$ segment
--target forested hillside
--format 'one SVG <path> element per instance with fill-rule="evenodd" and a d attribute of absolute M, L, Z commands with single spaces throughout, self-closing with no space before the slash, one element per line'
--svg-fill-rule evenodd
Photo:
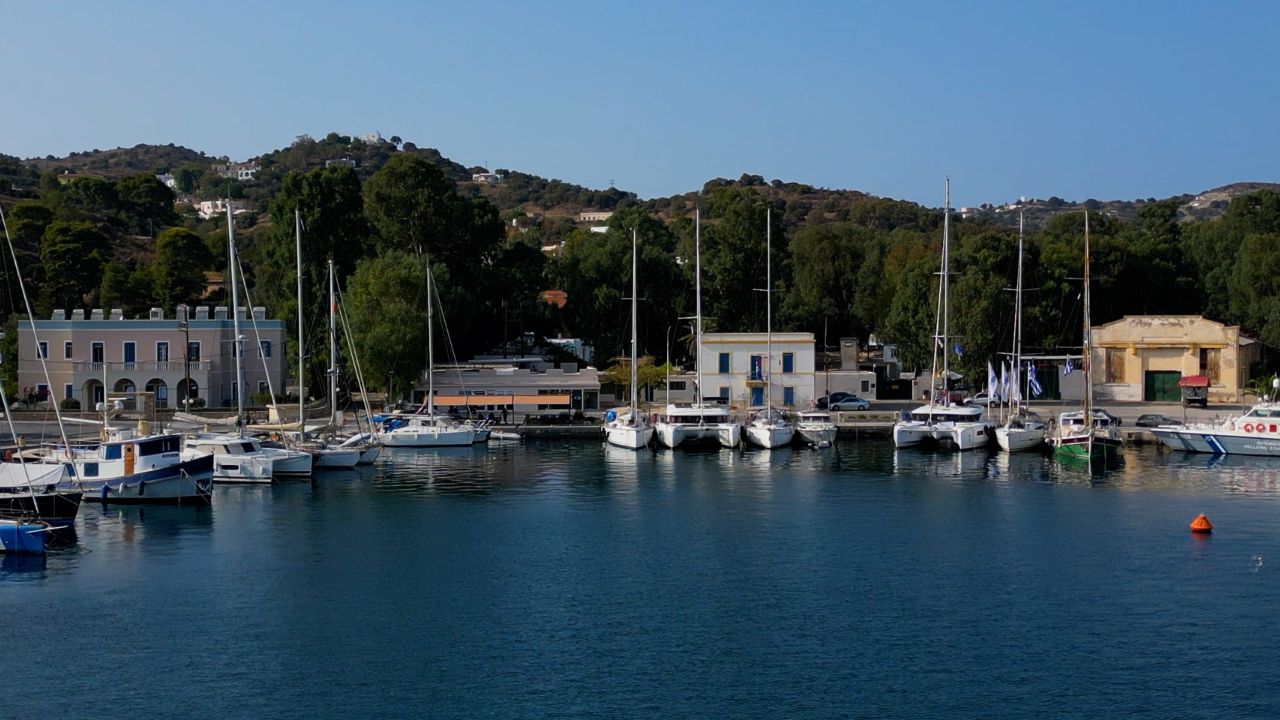
<path fill-rule="evenodd" d="M 827 190 L 754 176 L 710 181 L 698 192 L 646 201 L 619 189 L 593 190 L 516 171 L 465 167 L 398 137 L 370 142 L 333 133 L 320 140 L 302 136 L 288 147 L 256 158 L 253 179 L 229 180 L 213 171 L 221 160 L 185 148 L 152 146 L 25 161 L 0 155 L 0 202 L 39 316 L 55 308 L 119 307 L 138 315 L 149 307 L 219 301 L 222 288 L 208 286 L 206 274 L 225 271 L 227 230 L 222 214 L 201 221 L 191 203 L 230 196 L 245 207 L 236 215 L 237 237 L 254 302 L 294 324 L 294 210 L 301 212 L 308 327 L 322 331 L 326 263 L 333 259 L 371 384 L 380 387 L 418 377 L 425 362 L 425 275 L 433 268 L 453 348 L 461 357 L 496 346 L 524 332 L 582 337 L 596 348 L 597 365 L 625 352 L 631 228 L 640 228 L 641 349 L 662 359 L 669 341 L 678 360 L 689 356 L 687 317 L 693 308 L 694 210 L 701 208 L 704 311 L 711 329 L 762 330 L 766 208 L 773 208 L 775 327 L 864 338 L 872 333 L 897 344 L 908 370 L 928 362 L 943 214 L 939 210 L 850 190 Z M 1035 220 L 1027 236 L 1026 344 L 1031 351 L 1079 347 L 1083 209 L 1091 208 L 1095 323 L 1137 313 L 1198 313 L 1243 327 L 1272 346 L 1280 342 L 1280 195 L 1270 186 L 1242 185 L 1166 200 L 1070 203 L 1056 198 L 952 212 L 952 329 L 965 351 L 960 371 L 973 374 L 1009 343 L 1019 210 Z M 21 308 L 9 259 L 1 308 L 12 325 Z M 613 210 L 606 233 L 591 232 L 576 213 L 585 210 Z M 569 295 L 562 310 L 539 300 L 539 292 L 555 288 Z M 495 170 L 502 183 L 472 182 L 472 174 Z M 164 187 L 156 173 L 173 174 L 177 188 Z"/>

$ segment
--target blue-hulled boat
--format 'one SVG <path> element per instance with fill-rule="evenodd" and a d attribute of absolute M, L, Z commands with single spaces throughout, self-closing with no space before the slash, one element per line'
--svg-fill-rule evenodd
<path fill-rule="evenodd" d="M 7 554 L 32 554 L 37 555 L 45 553 L 46 536 L 51 527 L 49 523 L 41 521 L 20 520 L 12 519 L 0 519 L 0 550 Z"/>

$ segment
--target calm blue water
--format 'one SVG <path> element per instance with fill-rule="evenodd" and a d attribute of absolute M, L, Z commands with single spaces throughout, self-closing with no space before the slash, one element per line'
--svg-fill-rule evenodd
<path fill-rule="evenodd" d="M 586 442 L 390 453 L 371 470 L 261 488 L 218 488 L 214 508 L 83 509 L 76 544 L 32 565 L 7 558 L 0 567 L 0 610 L 8 621 L 0 659 L 5 717 L 445 717 L 478 718 L 575 717 L 1280 717 L 1280 461 L 1213 462 L 1203 457 L 1131 451 L 1124 469 L 1096 483 L 1038 456 L 896 452 L 884 441 L 862 441 L 823 451 L 630 454 Z M 1191 536 L 1186 525 L 1204 511 L 1219 529 L 1209 539 Z"/>

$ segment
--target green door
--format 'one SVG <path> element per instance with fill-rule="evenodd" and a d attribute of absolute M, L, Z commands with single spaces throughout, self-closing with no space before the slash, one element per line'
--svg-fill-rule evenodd
<path fill-rule="evenodd" d="M 1144 392 L 1143 399 L 1147 402 L 1178 402 L 1181 398 L 1181 393 L 1178 384 L 1182 373 L 1174 371 L 1146 371 L 1144 381 Z"/>

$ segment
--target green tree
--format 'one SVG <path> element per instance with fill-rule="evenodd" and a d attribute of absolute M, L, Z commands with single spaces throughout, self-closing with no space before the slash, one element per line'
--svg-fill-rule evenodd
<path fill-rule="evenodd" d="M 104 308 L 119 308 L 124 312 L 126 317 L 139 317 L 144 315 L 153 301 L 154 278 L 145 266 L 135 265 L 126 265 L 117 261 L 109 261 L 103 266 L 101 283 L 97 294 L 97 304 Z"/>
<path fill-rule="evenodd" d="M 156 240 L 155 257 L 150 272 L 153 282 L 153 297 L 155 302 L 165 308 L 170 309 L 182 303 L 194 304 L 202 295 L 206 285 L 204 271 L 210 264 L 203 238 L 186 228 L 169 228 L 162 232 Z"/>
<path fill-rule="evenodd" d="M 421 380 L 426 364 L 426 319 L 425 300 L 427 263 L 424 257 L 402 250 L 391 250 L 381 255 L 360 260 L 346 291 L 346 308 L 368 386 L 386 388 L 390 376 L 398 387 Z"/>
<path fill-rule="evenodd" d="M 438 166 L 414 154 L 397 153 L 371 177 L 364 188 L 365 211 L 376 232 L 377 250 L 403 249 L 418 254 L 427 254 L 458 272 L 465 265 L 487 262 L 502 236 L 502 224 L 495 208 L 482 198 L 468 200 L 459 196 L 455 184 L 445 176 Z"/>
<path fill-rule="evenodd" d="M 119 211 L 127 229 L 131 232 L 153 236 L 163 228 L 176 223 L 177 217 L 173 207 L 175 200 L 174 192 L 158 180 L 152 173 L 142 173 L 121 178 L 116 184 L 118 199 Z"/>
<path fill-rule="evenodd" d="M 41 311 L 46 313 L 51 307 L 70 308 L 81 306 L 86 295 L 99 286 L 102 268 L 109 251 L 109 238 L 90 222 L 55 221 L 47 227 L 42 238 L 40 255 L 45 274 L 42 295 L 43 299 Z"/>

